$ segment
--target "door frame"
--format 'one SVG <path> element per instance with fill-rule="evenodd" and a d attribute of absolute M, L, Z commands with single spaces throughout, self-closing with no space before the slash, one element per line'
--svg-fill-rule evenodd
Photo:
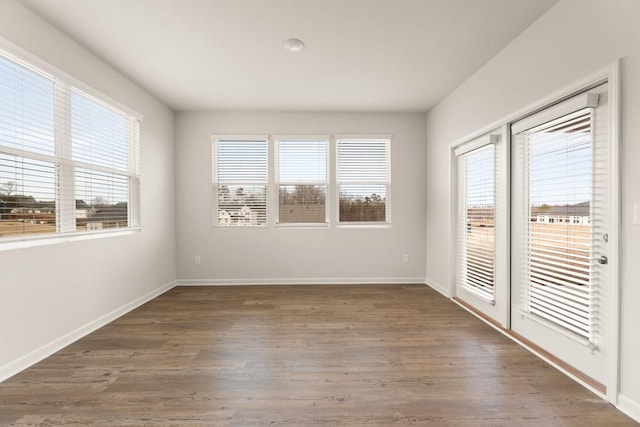
<path fill-rule="evenodd" d="M 620 195 L 620 151 L 621 129 L 621 58 L 580 80 L 557 91 L 526 107 L 451 143 L 449 147 L 449 218 L 457 218 L 457 174 L 455 148 L 503 126 L 509 126 L 515 122 L 599 85 L 606 83 L 609 100 L 608 110 L 609 118 L 609 188 L 610 202 L 608 212 L 611 221 L 608 246 L 610 271 L 608 287 L 607 327 L 607 369 L 606 392 L 603 397 L 614 405 L 618 404 L 619 384 L 620 334 L 620 238 L 621 204 Z M 457 248 L 455 242 L 457 231 L 457 220 L 449 222 L 451 241 L 449 259 L 449 296 L 456 296 L 456 262 Z M 597 390 L 569 371 L 542 356 L 546 360 L 580 383 L 598 394 Z M 508 277 L 510 277 L 510 231 L 509 242 L 495 243 L 507 248 L 508 268 Z M 505 140 L 510 157 L 511 135 L 508 131 Z M 511 161 L 505 165 L 510 178 L 511 173 Z M 506 295 L 511 299 L 510 288 Z M 509 218 L 508 229 L 512 226 Z M 491 321 L 482 319 L 495 326 Z M 510 179 L 507 187 L 510 191 Z M 507 210 L 504 215 L 511 215 Z M 506 329 L 511 328 L 508 322 Z"/>

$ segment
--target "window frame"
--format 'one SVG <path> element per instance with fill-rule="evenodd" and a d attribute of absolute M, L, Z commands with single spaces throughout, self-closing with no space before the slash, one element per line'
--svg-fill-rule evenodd
<path fill-rule="evenodd" d="M 272 145 L 271 140 L 268 134 L 212 134 L 210 137 L 212 153 L 211 173 L 212 181 L 212 187 L 211 191 L 212 199 L 212 227 L 216 229 L 264 229 L 269 228 L 272 209 L 271 195 L 272 191 L 271 162 Z M 252 225 L 237 225 L 235 226 L 219 224 L 218 210 L 219 206 L 218 193 L 219 180 L 218 171 L 218 145 L 221 141 L 236 141 L 240 142 L 247 141 L 264 141 L 266 145 L 266 175 L 264 184 L 266 189 L 265 200 L 265 220 L 264 224 Z M 262 185 L 262 183 L 255 182 L 250 185 Z M 240 183 L 246 185 L 248 183 Z"/>
<path fill-rule="evenodd" d="M 45 154 L 7 147 L 0 147 L 0 154 L 53 163 L 56 172 L 54 177 L 56 212 L 56 231 L 52 233 L 39 233 L 0 237 L 0 251 L 65 242 L 70 241 L 130 234 L 141 230 L 140 197 L 140 126 L 143 119 L 142 115 L 25 50 L 7 41 L 0 40 L 0 56 L 53 82 L 53 122 L 54 154 Z M 97 167 L 73 160 L 71 133 L 71 93 L 74 91 L 125 117 L 127 125 L 127 170 L 111 170 L 107 167 Z M 127 217 L 128 227 L 96 230 L 78 230 L 76 223 L 76 201 L 74 171 L 79 167 L 126 176 L 128 184 Z M 130 132 L 132 124 L 134 129 Z"/>
<path fill-rule="evenodd" d="M 330 162 L 330 150 L 331 140 L 330 135 L 326 134 L 316 135 L 302 135 L 281 134 L 272 136 L 274 148 L 273 162 L 274 166 L 274 189 L 276 206 L 275 213 L 275 228 L 329 228 L 331 223 L 330 218 Z M 325 181 L 280 181 L 280 145 L 281 141 L 310 142 L 324 141 L 326 143 L 325 170 Z M 280 209 L 279 194 L 281 185 L 313 185 L 325 187 L 325 222 L 280 222 Z"/>
<path fill-rule="evenodd" d="M 392 224 L 391 211 L 391 204 L 392 200 L 391 189 L 392 184 L 391 171 L 391 159 L 392 134 L 334 134 L 334 140 L 335 142 L 334 147 L 335 153 L 334 158 L 334 193 L 333 198 L 335 205 L 336 227 L 341 228 L 391 228 Z M 380 181 L 346 181 L 342 184 L 339 179 L 339 152 L 338 148 L 340 140 L 385 140 L 385 171 L 386 179 L 384 182 Z M 369 185 L 385 185 L 385 221 L 340 221 L 340 189 L 341 185 L 352 185 L 350 184 Z"/>

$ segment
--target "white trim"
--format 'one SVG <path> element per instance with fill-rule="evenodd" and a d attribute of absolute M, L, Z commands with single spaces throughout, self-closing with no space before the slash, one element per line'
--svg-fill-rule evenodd
<path fill-rule="evenodd" d="M 363 222 L 351 221 L 349 222 L 345 221 L 336 223 L 335 228 L 356 228 L 377 229 L 375 228 L 383 229 L 392 228 L 392 224 L 389 222 Z"/>
<path fill-rule="evenodd" d="M 610 306 L 606 308 L 609 315 L 607 321 L 608 327 L 607 334 L 608 338 L 607 349 L 609 353 L 607 375 L 607 400 L 615 405 L 617 404 L 620 385 L 620 332 L 621 326 L 620 303 L 621 294 L 620 287 L 620 235 L 621 213 L 620 182 L 621 110 L 621 60 L 616 60 L 610 67 L 608 73 L 609 123 L 609 160 L 610 164 L 609 189 L 610 204 L 609 219 L 609 238 L 608 247 L 609 269 L 609 286 L 607 298 Z"/>
<path fill-rule="evenodd" d="M 267 170 L 266 193 L 266 222 L 265 224 L 267 228 L 274 228 L 278 221 L 279 217 L 279 187 L 273 184 L 277 181 L 278 167 L 279 167 L 278 162 L 276 149 L 277 143 L 269 134 L 267 141 Z M 217 217 L 217 209 L 215 214 Z M 217 201 L 217 194 L 216 196 L 216 203 Z"/>
<path fill-rule="evenodd" d="M 507 329 L 511 329 L 511 263 L 512 265 L 511 256 L 512 256 L 511 249 L 512 236 L 511 233 L 511 200 L 512 194 L 511 183 L 511 171 L 512 145 L 511 133 L 509 130 L 509 125 L 505 123 L 503 130 L 505 137 L 505 143 L 502 162 L 504 163 L 505 167 L 503 174 L 505 182 L 504 185 L 506 207 L 505 208 L 505 217 L 509 223 L 509 226 L 504 228 L 505 236 L 503 243 L 503 248 L 505 256 L 504 261 L 506 265 L 505 269 L 506 279 L 506 298 L 505 303 L 507 304 L 503 326 Z M 497 243 L 496 250 L 499 251 L 499 247 Z"/>
<path fill-rule="evenodd" d="M 445 296 L 452 297 L 457 296 L 457 258 L 458 224 L 458 201 L 459 197 L 458 178 L 458 156 L 454 155 L 456 146 L 451 145 L 449 149 L 448 170 L 449 179 L 447 183 L 448 187 L 449 200 L 447 217 L 451 219 L 449 222 L 449 237 L 450 241 L 449 248 L 449 280 L 447 292 L 442 292 Z M 464 144 L 468 141 L 459 141 L 456 145 Z M 474 139 L 479 137 L 482 135 L 476 135 Z"/>
<path fill-rule="evenodd" d="M 356 134 L 335 134 L 333 135 L 336 141 L 339 140 L 357 140 L 361 139 L 374 140 L 387 140 L 391 141 L 393 134 L 388 134 L 364 133 L 360 134 L 354 133 Z"/>
<path fill-rule="evenodd" d="M 83 240 L 121 236 L 135 234 L 143 230 L 141 227 L 124 227 L 120 229 L 113 229 L 85 232 L 76 232 L 51 234 L 33 235 L 15 238 L 9 237 L 4 238 L 0 245 L 0 251 L 50 245 Z"/>
<path fill-rule="evenodd" d="M 558 370 L 578 383 L 599 397 L 606 400 L 606 396 L 586 382 L 569 371 L 568 371 L 562 366 L 556 363 L 534 349 L 528 346 L 513 336 L 508 334 L 506 331 L 488 321 L 454 299 L 450 300 L 471 314 L 500 333 L 527 350 Z"/>
<path fill-rule="evenodd" d="M 424 278 L 426 279 L 422 279 L 425 281 L 426 285 L 430 287 L 444 296 L 448 298 L 452 297 L 451 289 L 448 289 L 435 281 L 431 279 L 427 278 Z"/>
<path fill-rule="evenodd" d="M 637 402 L 622 394 L 618 394 L 618 403 L 615 407 L 622 412 L 635 420 L 635 421 L 640 422 L 640 403 Z"/>
<path fill-rule="evenodd" d="M 226 141 L 265 141 L 269 142 L 269 134 L 210 134 L 210 138 L 211 142 Z"/>
<path fill-rule="evenodd" d="M 284 223 L 276 222 L 273 228 L 282 229 L 324 229 L 329 228 L 330 224 L 328 222 L 318 223 Z"/>
<path fill-rule="evenodd" d="M 84 337 L 107 324 L 130 312 L 140 306 L 166 292 L 176 286 L 176 281 L 172 281 L 110 312 L 105 314 L 90 322 L 58 338 L 23 356 L 0 367 L 0 382 L 4 381 L 33 365 L 52 355 L 63 348 Z"/>
<path fill-rule="evenodd" d="M 229 279 L 177 279 L 177 286 L 238 286 L 261 285 L 356 285 L 379 284 L 425 284 L 425 277 L 392 277 L 388 278 L 370 277 L 368 278 L 283 278 L 261 279 L 251 278 Z"/>
<path fill-rule="evenodd" d="M 329 144 L 331 134 L 272 134 L 271 136 L 274 142 L 283 141 L 325 141 Z"/>

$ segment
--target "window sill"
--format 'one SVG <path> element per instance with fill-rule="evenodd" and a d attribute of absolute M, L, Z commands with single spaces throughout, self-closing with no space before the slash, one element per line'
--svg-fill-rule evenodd
<path fill-rule="evenodd" d="M 218 230 L 234 230 L 253 229 L 268 229 L 268 225 L 233 225 L 227 226 L 213 225 L 212 228 Z"/>
<path fill-rule="evenodd" d="M 0 251 L 19 249 L 42 246 L 58 244 L 69 242 L 120 236 L 135 234 L 141 231 L 141 227 L 132 227 L 116 231 L 79 232 L 63 234 L 54 234 L 46 236 L 34 236 L 4 239 L 0 243 Z"/>
<path fill-rule="evenodd" d="M 275 227 L 279 229 L 325 229 L 329 228 L 329 223 L 276 223 Z"/>
<path fill-rule="evenodd" d="M 338 228 L 367 228 L 371 229 L 372 228 L 387 229 L 391 228 L 391 223 L 369 222 L 344 222 L 342 223 L 337 223 L 336 226 Z"/>

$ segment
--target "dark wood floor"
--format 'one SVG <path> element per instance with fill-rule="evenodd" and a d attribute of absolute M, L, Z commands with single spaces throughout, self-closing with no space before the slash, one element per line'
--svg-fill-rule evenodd
<path fill-rule="evenodd" d="M 0 425 L 67 425 L 131 426 L 148 425 L 284 425 L 295 426 L 328 425 L 374 425 L 508 426 L 521 425 L 552 426 L 619 426 L 636 424 L 613 407 L 424 285 L 339 286 L 177 287 L 0 385 Z"/>

